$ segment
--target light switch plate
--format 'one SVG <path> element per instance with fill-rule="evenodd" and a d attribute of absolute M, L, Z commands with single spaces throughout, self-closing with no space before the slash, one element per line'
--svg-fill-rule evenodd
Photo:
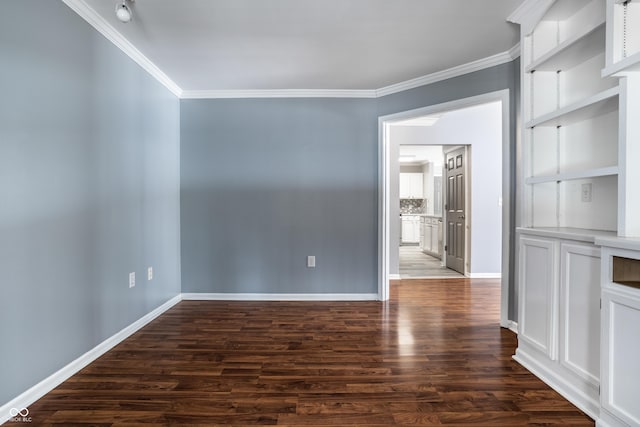
<path fill-rule="evenodd" d="M 316 261 L 315 256 L 308 256 L 307 259 L 307 267 L 314 268 L 316 265 Z"/>

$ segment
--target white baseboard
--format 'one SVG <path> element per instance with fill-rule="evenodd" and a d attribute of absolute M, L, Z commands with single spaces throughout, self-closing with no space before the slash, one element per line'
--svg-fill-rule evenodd
<path fill-rule="evenodd" d="M 401 278 L 400 274 L 390 274 L 388 275 L 389 279 L 390 280 L 400 280 Z"/>
<path fill-rule="evenodd" d="M 518 347 L 513 358 L 516 361 L 549 386 L 585 413 L 594 420 L 599 420 L 600 405 L 598 401 L 594 400 L 580 391 L 547 368 L 543 364 L 538 362 L 535 357 L 530 355 Z"/>
<path fill-rule="evenodd" d="M 501 279 L 502 276 L 501 273 L 468 273 L 468 277 L 474 279 Z"/>
<path fill-rule="evenodd" d="M 513 332 L 517 335 L 518 333 L 518 323 L 510 320 L 509 322 L 508 320 L 507 328 Z"/>
<path fill-rule="evenodd" d="M 378 293 L 373 293 L 354 294 L 342 293 L 311 294 L 304 293 L 300 294 L 290 293 L 182 293 L 182 300 L 214 300 L 237 301 L 363 301 L 378 300 Z"/>
<path fill-rule="evenodd" d="M 12 408 L 20 409 L 26 408 L 95 360 L 169 309 L 182 300 L 181 295 L 178 295 L 171 299 L 114 335 L 108 338 L 98 345 L 18 396 L 0 407 L 0 425 L 11 418 L 10 413 Z"/>

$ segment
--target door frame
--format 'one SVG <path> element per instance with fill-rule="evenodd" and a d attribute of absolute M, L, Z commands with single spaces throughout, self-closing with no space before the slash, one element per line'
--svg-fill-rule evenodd
<path fill-rule="evenodd" d="M 502 90 L 438 104 L 378 117 L 378 143 L 379 157 L 378 174 L 379 178 L 378 187 L 378 264 L 379 268 L 378 277 L 378 300 L 383 301 L 389 300 L 389 250 L 390 238 L 389 234 L 390 226 L 390 147 L 389 134 L 390 122 L 395 121 L 409 119 L 425 115 L 436 114 L 499 101 L 502 108 L 502 238 L 500 326 L 507 328 L 511 326 L 508 316 L 509 290 L 509 254 L 512 249 L 510 245 L 511 223 L 510 208 L 511 204 L 510 181 L 516 177 L 511 175 L 510 113 L 509 89 Z"/>

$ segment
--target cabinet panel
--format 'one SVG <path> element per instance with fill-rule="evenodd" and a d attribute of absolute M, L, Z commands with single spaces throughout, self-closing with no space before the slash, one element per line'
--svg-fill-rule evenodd
<path fill-rule="evenodd" d="M 440 253 L 438 237 L 439 235 L 439 227 L 440 229 L 442 223 L 436 223 L 436 224 L 432 226 L 431 245 L 431 252 L 436 253 L 439 255 Z"/>
<path fill-rule="evenodd" d="M 584 380 L 596 387 L 599 385 L 600 361 L 600 250 L 595 247 L 562 243 L 561 248 L 560 319 L 560 360 L 563 365 Z"/>
<path fill-rule="evenodd" d="M 556 360 L 555 341 L 555 326 L 557 317 L 555 308 L 557 289 L 556 244 L 551 240 L 520 237 L 520 302 L 519 339 L 524 339 L 552 359 Z"/>
<path fill-rule="evenodd" d="M 638 340 L 638 325 L 640 325 L 640 298 L 635 298 L 606 289 L 603 293 L 603 336 L 605 340 L 603 356 L 604 360 L 603 385 L 602 403 L 605 408 L 630 425 L 640 425 L 640 406 L 637 401 L 640 394 L 640 362 L 640 340 Z"/>
<path fill-rule="evenodd" d="M 420 199 L 424 198 L 424 192 L 423 173 L 400 173 L 400 177 L 399 181 L 400 185 L 400 199 Z"/>

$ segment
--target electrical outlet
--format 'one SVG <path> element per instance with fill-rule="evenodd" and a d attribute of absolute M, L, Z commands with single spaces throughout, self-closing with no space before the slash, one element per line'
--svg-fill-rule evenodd
<path fill-rule="evenodd" d="M 582 202 L 591 202 L 592 200 L 592 184 L 590 183 L 586 183 L 581 185 L 581 198 Z"/>
<path fill-rule="evenodd" d="M 135 272 L 131 272 L 129 275 L 129 288 L 131 288 L 135 287 Z"/>
<path fill-rule="evenodd" d="M 312 268 L 314 268 L 316 265 L 316 261 L 315 256 L 308 256 L 307 259 L 307 267 Z"/>
<path fill-rule="evenodd" d="M 148 267 L 147 272 L 147 280 L 150 281 L 153 279 L 153 267 Z"/>

